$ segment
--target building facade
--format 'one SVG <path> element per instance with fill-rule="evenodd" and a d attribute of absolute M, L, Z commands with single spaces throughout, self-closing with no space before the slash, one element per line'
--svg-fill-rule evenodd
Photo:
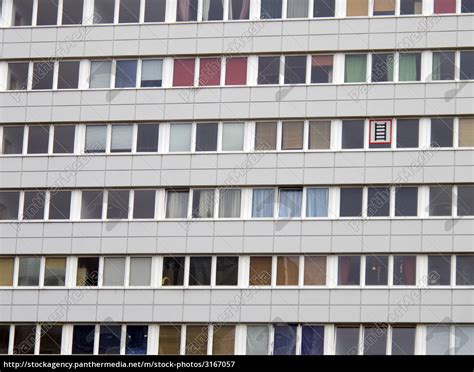
<path fill-rule="evenodd" d="M 0 118 L 0 354 L 474 354 L 474 176 L 474 0 L 2 0 L 1 5 Z"/>

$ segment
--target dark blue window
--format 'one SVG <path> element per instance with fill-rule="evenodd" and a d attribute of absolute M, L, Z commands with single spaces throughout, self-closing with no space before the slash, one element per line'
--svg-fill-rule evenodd
<path fill-rule="evenodd" d="M 95 325 L 74 325 L 73 337 L 72 354 L 93 354 L 94 350 Z"/>
<path fill-rule="evenodd" d="M 126 354 L 146 355 L 147 351 L 148 330 L 148 326 L 127 326 L 126 350 Z"/>
<path fill-rule="evenodd" d="M 114 325 L 112 326 L 101 326 L 100 329 L 99 350 L 99 354 L 120 354 L 121 325 Z"/>
<path fill-rule="evenodd" d="M 117 61 L 116 66 L 115 83 L 115 87 L 117 88 L 136 87 L 136 82 L 137 60 L 124 60 L 122 61 Z"/>
<path fill-rule="evenodd" d="M 295 355 L 296 351 L 296 339 L 297 325 L 277 325 L 274 329 L 274 348 L 273 355 Z"/>
<path fill-rule="evenodd" d="M 324 326 L 302 326 L 302 344 L 301 355 L 323 355 L 324 351 Z"/>

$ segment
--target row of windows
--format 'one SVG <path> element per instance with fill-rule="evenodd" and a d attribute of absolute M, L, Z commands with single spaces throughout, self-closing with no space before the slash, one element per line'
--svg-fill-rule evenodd
<path fill-rule="evenodd" d="M 37 124 L 33 125 L 14 125 L 0 126 L 0 154 L 7 155 L 83 154 L 88 153 L 100 154 L 149 153 L 228 152 L 310 151 L 322 151 L 390 149 L 412 149 L 467 148 L 474 147 L 474 118 L 445 118 L 377 119 L 311 120 L 298 120 L 259 122 L 237 122 L 120 124 L 60 125 Z"/>
<path fill-rule="evenodd" d="M 45 220 L 74 220 L 181 219 L 205 219 L 280 218 L 284 219 L 315 218 L 329 219 L 345 218 L 442 217 L 474 216 L 474 185 L 442 186 L 397 186 L 381 185 L 366 187 L 358 186 L 336 187 L 278 187 L 240 188 L 147 189 L 69 190 L 56 189 L 51 190 L 0 191 L 0 220 L 24 221 Z"/>
<path fill-rule="evenodd" d="M 13 0 L 11 9 L 4 6 L 5 26 L 11 26 L 91 24 L 170 22 L 219 21 L 225 20 L 274 19 L 314 18 L 376 16 L 464 13 L 474 13 L 474 2 L 470 0 L 372 0 L 348 0 L 344 1 L 328 0 L 262 0 L 258 1 L 242 0 L 124 0 L 94 0 L 90 12 L 84 10 L 84 3 L 89 4 L 88 0 L 58 0 L 54 1 L 34 0 Z M 4 4 L 11 4 L 5 0 Z"/>
<path fill-rule="evenodd" d="M 36 256 L 0 257 L 0 286 L 15 287 L 175 287 L 241 287 L 320 286 L 328 287 L 345 286 L 420 286 L 474 286 L 474 255 L 449 255 L 437 254 L 420 256 L 403 254 L 397 255 L 374 254 L 372 255 L 353 255 L 325 256 L 321 255 L 291 256 L 167 256 L 145 257 L 141 256 L 123 257 L 118 256 L 94 257 L 42 257 Z"/>
<path fill-rule="evenodd" d="M 313 55 L 214 57 L 207 57 L 151 59 L 86 60 L 78 61 L 66 60 L 58 61 L 8 62 L 7 90 L 93 89 L 128 88 L 233 86 L 314 84 L 341 83 L 439 81 L 474 79 L 474 51 L 435 51 L 433 52 L 413 52 L 395 53 L 391 52 Z M 422 62 L 431 59 L 431 64 Z"/>
<path fill-rule="evenodd" d="M 236 354 L 257 355 L 391 355 L 413 355 L 417 354 L 436 355 L 474 355 L 474 326 L 441 324 L 426 325 L 406 324 L 303 324 L 289 323 L 239 325 L 223 323 L 211 324 L 171 324 L 153 325 L 97 324 L 65 325 L 54 323 L 0 325 L 0 354 L 75 354 L 196 355 L 232 355 Z"/>

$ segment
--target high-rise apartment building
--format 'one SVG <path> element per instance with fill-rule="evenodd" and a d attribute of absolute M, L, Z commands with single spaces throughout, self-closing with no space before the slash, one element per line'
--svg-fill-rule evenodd
<path fill-rule="evenodd" d="M 1 5 L 0 98 L 0 354 L 474 354 L 474 0 L 2 0 Z"/>

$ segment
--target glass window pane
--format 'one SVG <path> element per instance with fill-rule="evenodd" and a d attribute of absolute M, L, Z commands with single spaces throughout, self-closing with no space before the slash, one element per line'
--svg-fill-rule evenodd
<path fill-rule="evenodd" d="M 418 204 L 418 187 L 398 187 L 395 192 L 395 216 L 417 216 Z"/>
<path fill-rule="evenodd" d="M 199 86 L 216 86 L 220 85 L 221 65 L 221 58 L 200 58 L 199 65 Z M 206 0 L 204 1 L 210 1 Z"/>
<path fill-rule="evenodd" d="M 145 5 L 145 15 L 144 22 L 164 22 L 166 13 L 166 0 L 146 0 Z"/>
<path fill-rule="evenodd" d="M 282 0 L 261 0 L 261 7 L 260 11 L 261 13 L 260 18 L 263 19 L 278 19 L 282 18 Z"/>
<path fill-rule="evenodd" d="M 333 55 L 315 55 L 317 56 L 312 56 L 311 61 L 311 83 L 333 83 Z"/>
<path fill-rule="evenodd" d="M 31 26 L 32 24 L 33 0 L 13 0 L 13 7 L 12 11 L 13 17 L 12 22 L 13 26 Z"/>
<path fill-rule="evenodd" d="M 397 125 L 396 123 L 397 131 L 397 148 L 415 148 L 419 147 L 419 119 L 397 119 Z"/>
<path fill-rule="evenodd" d="M 367 55 L 363 54 L 349 54 L 345 56 L 345 83 L 358 82 L 366 82 L 367 66 Z"/>
<path fill-rule="evenodd" d="M 328 217 L 329 189 L 325 188 L 308 188 L 306 198 L 306 217 Z"/>
<path fill-rule="evenodd" d="M 249 282 L 250 286 L 267 286 L 271 285 L 272 269 L 272 257 L 267 257 L 250 257 L 250 261 Z"/>
<path fill-rule="evenodd" d="M 140 14 L 140 1 L 132 0 L 120 0 L 119 15 L 119 23 L 138 23 Z"/>
<path fill-rule="evenodd" d="M 48 89 L 52 89 L 53 85 L 54 69 L 54 62 L 33 62 L 33 72 L 32 89 L 35 90 Z"/>
<path fill-rule="evenodd" d="M 91 61 L 90 69 L 90 73 L 89 88 L 110 88 L 111 74 L 111 61 Z"/>
<path fill-rule="evenodd" d="M 295 150 L 303 148 L 303 144 L 304 122 L 283 122 L 282 127 L 282 150 Z"/>
<path fill-rule="evenodd" d="M 198 123 L 196 126 L 196 151 L 217 151 L 217 146 L 218 124 L 216 123 Z"/>
<path fill-rule="evenodd" d="M 62 25 L 77 24 L 82 24 L 83 18 L 83 10 L 84 6 L 83 4 L 83 0 L 63 0 Z"/>
<path fill-rule="evenodd" d="M 363 188 L 347 188 L 345 187 L 340 189 L 340 217 L 360 217 L 362 214 L 362 200 Z"/>
<path fill-rule="evenodd" d="M 275 193 L 275 189 L 254 189 L 252 197 L 252 218 L 265 217 L 273 217 L 273 213 Z"/>
<path fill-rule="evenodd" d="M 451 257 L 449 256 L 435 255 L 428 256 L 428 285 L 450 285 L 451 279 Z"/>
<path fill-rule="evenodd" d="M 189 324 L 186 328 L 186 340 L 185 355 L 207 355 L 208 335 L 208 327 L 204 325 L 189 326 Z"/>
<path fill-rule="evenodd" d="M 158 150 L 159 128 L 159 124 L 138 124 L 137 141 L 137 152 L 157 152 Z"/>
<path fill-rule="evenodd" d="M 429 209 L 429 216 L 451 216 L 452 212 L 452 187 L 448 186 L 430 186 Z"/>
<path fill-rule="evenodd" d="M 390 187 L 368 187 L 367 216 L 370 217 L 385 217 L 389 216 L 390 208 Z"/>
<path fill-rule="evenodd" d="M 275 325 L 274 328 L 274 344 L 273 355 L 296 355 L 296 339 L 297 325 Z"/>
<path fill-rule="evenodd" d="M 364 120 L 343 120 L 342 127 L 342 149 L 360 149 L 364 148 Z"/>
<path fill-rule="evenodd" d="M 223 125 L 222 144 L 222 151 L 242 151 L 243 147 L 244 135 L 244 123 L 227 123 Z"/>
<path fill-rule="evenodd" d="M 191 142 L 192 124 L 180 124 L 172 123 L 170 127 L 170 135 L 169 152 L 179 152 L 183 151 L 188 152 L 191 148 Z"/>
<path fill-rule="evenodd" d="M 20 257 L 19 260 L 18 283 L 18 286 L 39 286 L 40 263 L 41 261 L 40 257 Z"/>
<path fill-rule="evenodd" d="M 198 0 L 177 0 L 177 15 L 176 22 L 196 21 L 197 19 Z"/>
<path fill-rule="evenodd" d="M 456 0 L 434 0 L 434 14 L 457 13 L 456 12 Z"/>
<path fill-rule="evenodd" d="M 464 256 L 460 255 L 456 257 L 456 285 L 474 285 L 474 256 Z"/>
<path fill-rule="evenodd" d="M 93 354 L 94 350 L 95 326 L 93 325 L 74 325 L 73 335 L 72 354 Z"/>
<path fill-rule="evenodd" d="M 40 354 L 52 354 L 57 355 L 61 354 L 62 334 L 62 325 L 46 325 L 41 327 L 40 350 Z"/>
<path fill-rule="evenodd" d="M 306 63 L 307 59 L 306 56 L 285 56 L 285 73 L 284 84 L 304 84 L 306 81 Z"/>
<path fill-rule="evenodd" d="M 455 72 L 455 52 L 433 52 L 432 80 L 436 81 L 441 80 L 453 80 Z"/>
<path fill-rule="evenodd" d="M 393 54 L 389 53 L 377 53 L 372 55 L 372 71 L 371 76 L 372 82 L 384 82 L 393 81 L 394 56 Z"/>
<path fill-rule="evenodd" d="M 54 134 L 53 153 L 57 154 L 58 153 L 74 153 L 75 133 L 75 125 L 59 125 L 54 127 Z"/>
<path fill-rule="evenodd" d="M 365 285 L 388 285 L 388 256 L 366 256 L 366 266 Z"/>
<path fill-rule="evenodd" d="M 373 16 L 377 16 L 390 15 L 395 15 L 395 9 L 396 1 L 394 0 L 374 0 Z"/>
<path fill-rule="evenodd" d="M 397 286 L 400 285 L 416 285 L 416 256 L 394 256 L 394 264 L 393 285 Z"/>
<path fill-rule="evenodd" d="M 19 200 L 20 192 L 0 192 L 0 220 L 17 220 L 19 211 Z"/>
<path fill-rule="evenodd" d="M 421 53 L 400 53 L 399 58 L 399 81 L 420 81 L 421 77 Z"/>
<path fill-rule="evenodd" d="M 49 129 L 50 129 L 49 125 L 30 125 L 29 127 L 27 154 L 48 154 L 49 134 Z"/>
<path fill-rule="evenodd" d="M 86 125 L 85 153 L 98 153 L 105 152 L 106 147 L 107 127 L 104 125 Z"/>
<path fill-rule="evenodd" d="M 313 17 L 317 18 L 322 17 L 334 17 L 335 15 L 335 0 L 314 0 L 313 11 Z"/>
<path fill-rule="evenodd" d="M 159 331 L 159 346 L 158 355 L 180 355 L 181 331 L 181 326 L 177 325 L 171 325 L 169 326 L 160 326 Z"/>
<path fill-rule="evenodd" d="M 81 219 L 102 219 L 103 197 L 103 191 L 82 191 L 81 215 Z"/>
<path fill-rule="evenodd" d="M 276 150 L 277 123 L 276 122 L 256 122 L 255 141 L 255 151 Z"/>
<path fill-rule="evenodd" d="M 431 147 L 453 147 L 453 118 L 444 118 L 440 119 L 431 119 Z"/>
<path fill-rule="evenodd" d="M 474 147 L 474 118 L 462 118 L 460 119 L 459 120 L 459 147 Z"/>
<path fill-rule="evenodd" d="M 135 190 L 134 195 L 134 203 L 133 218 L 153 219 L 155 214 L 155 204 L 156 190 Z"/>
<path fill-rule="evenodd" d="M 45 199 L 45 195 L 46 195 L 45 191 L 25 191 L 24 195 L 23 216 L 22 215 L 23 220 L 40 220 L 44 219 Z"/>
<path fill-rule="evenodd" d="M 364 326 L 364 355 L 386 355 L 387 341 L 387 336 L 388 328 L 385 326 Z"/>
<path fill-rule="evenodd" d="M 474 328 L 471 324 L 466 326 L 455 326 L 455 351 L 454 349 L 456 355 L 473 355 L 474 347 Z"/>
<path fill-rule="evenodd" d="M 22 126 L 3 126 L 3 154 L 22 154 L 23 149 L 23 145 L 24 127 Z"/>
<path fill-rule="evenodd" d="M 192 218 L 213 218 L 215 201 L 214 196 L 214 190 L 193 190 Z"/>
<path fill-rule="evenodd" d="M 270 328 L 266 325 L 247 325 L 246 344 L 246 355 L 268 355 L 269 349 Z"/>
<path fill-rule="evenodd" d="M 44 286 L 65 286 L 66 278 L 66 257 L 47 257 L 45 261 Z"/>
<path fill-rule="evenodd" d="M 393 327 L 392 332 L 392 355 L 414 355 L 415 349 L 415 341 L 416 327 Z"/>
<path fill-rule="evenodd" d="M 426 355 L 449 355 L 450 326 L 436 325 L 431 326 L 427 326 L 426 341 Z"/>
<path fill-rule="evenodd" d="M 121 330 L 121 325 L 100 325 L 99 350 L 99 354 L 103 354 L 116 355 L 120 354 Z"/>
<path fill-rule="evenodd" d="M 162 285 L 165 286 L 181 286 L 184 282 L 183 277 L 184 279 L 185 257 L 164 257 L 163 260 Z"/>
<path fill-rule="evenodd" d="M 77 269 L 76 286 L 98 286 L 99 264 L 99 257 L 79 257 L 78 260 Z"/>
<path fill-rule="evenodd" d="M 8 63 L 8 90 L 27 90 L 28 86 L 28 78 L 29 62 L 23 63 Z"/>
<path fill-rule="evenodd" d="M 193 86 L 194 84 L 195 63 L 195 59 L 174 59 L 173 80 L 173 86 L 178 87 L 186 87 Z"/>
<path fill-rule="evenodd" d="M 229 12 L 228 19 L 230 20 L 249 19 L 250 0 L 229 0 Z"/>
<path fill-rule="evenodd" d="M 235 343 L 235 326 L 229 326 L 218 324 L 213 326 L 213 346 L 212 355 L 234 355 Z"/>
<path fill-rule="evenodd" d="M 189 198 L 189 191 L 167 191 L 167 201 L 166 218 L 186 218 L 187 214 Z"/>
<path fill-rule="evenodd" d="M 216 285 L 227 285 L 234 286 L 238 284 L 238 277 L 239 257 L 229 257 L 223 256 L 225 257 L 217 257 L 216 266 Z"/>
<path fill-rule="evenodd" d="M 219 192 L 219 218 L 239 218 L 241 213 L 241 190 L 237 189 L 220 189 Z"/>
<path fill-rule="evenodd" d="M 280 60 L 280 56 L 272 57 L 258 57 L 258 85 L 278 84 L 279 82 Z"/>
<path fill-rule="evenodd" d="M 163 60 L 144 60 L 142 63 L 141 87 L 162 87 L 162 78 Z"/>
<path fill-rule="evenodd" d="M 0 286 L 12 286 L 13 284 L 14 258 L 4 257 L 0 257 Z"/>
<path fill-rule="evenodd" d="M 210 285 L 211 273 L 211 264 L 212 260 L 211 257 L 190 257 L 189 284 L 191 286 L 205 286 Z"/>
<path fill-rule="evenodd" d="M 283 217 L 287 218 L 292 217 L 300 217 L 301 215 L 302 193 L 302 189 L 280 189 L 279 212 L 279 217 Z"/>
<path fill-rule="evenodd" d="M 15 325 L 13 354 L 34 354 L 35 345 L 36 341 L 36 325 Z"/>
<path fill-rule="evenodd" d="M 53 191 L 50 193 L 49 214 L 49 219 L 52 220 L 56 219 L 59 220 L 65 220 L 70 219 L 71 197 L 71 191 Z"/>
<path fill-rule="evenodd" d="M 324 256 L 305 256 L 304 261 L 304 285 L 326 285 L 326 274 L 327 258 Z"/>
<path fill-rule="evenodd" d="M 474 13 L 474 1 L 472 0 L 461 0 L 461 13 Z"/>
<path fill-rule="evenodd" d="M 338 256 L 338 285 L 360 285 L 360 266 L 361 256 Z"/>
<path fill-rule="evenodd" d="M 474 186 L 458 186 L 457 193 L 457 216 L 474 216 Z"/>
<path fill-rule="evenodd" d="M 308 18 L 309 1 L 310 0 L 288 0 L 287 7 L 287 18 Z"/>
<path fill-rule="evenodd" d="M 335 355 L 358 355 L 359 335 L 359 327 L 336 327 L 336 350 Z"/>
<path fill-rule="evenodd" d="M 114 18 L 115 0 L 94 0 L 94 15 L 93 20 L 95 24 L 101 24 L 112 23 L 114 22 Z"/>
<path fill-rule="evenodd" d="M 400 14 L 402 15 L 421 14 L 422 12 L 422 6 L 423 0 L 400 0 Z"/>
<path fill-rule="evenodd" d="M 302 326 L 301 355 L 324 355 L 324 326 Z"/>
<path fill-rule="evenodd" d="M 126 339 L 126 349 L 125 351 L 127 355 L 147 355 L 148 333 L 148 326 L 144 325 L 127 325 L 126 332 L 127 330 Z"/>
<path fill-rule="evenodd" d="M 124 286 L 125 264 L 125 258 L 121 257 L 105 257 L 104 260 L 103 286 Z"/>
<path fill-rule="evenodd" d="M 247 81 L 247 57 L 226 57 L 226 74 L 225 85 L 246 85 Z M 244 1 L 250 2 L 247 0 L 239 0 Z"/>
<path fill-rule="evenodd" d="M 129 190 L 119 190 L 121 191 L 113 190 L 108 191 L 107 210 L 107 219 L 128 219 L 129 199 Z"/>
<path fill-rule="evenodd" d="M 331 121 L 309 121 L 309 141 L 308 148 L 311 150 L 318 149 L 330 149 L 331 137 Z"/>
<path fill-rule="evenodd" d="M 151 257 L 130 257 L 130 271 L 129 286 L 149 286 L 151 279 Z"/>
<path fill-rule="evenodd" d="M 10 326 L 8 325 L 0 325 L 0 354 L 8 354 L 9 343 L 10 339 Z M 0 258 L 0 262 L 1 264 L 1 260 Z"/>
<path fill-rule="evenodd" d="M 58 89 L 77 89 L 79 81 L 79 75 L 80 61 L 59 61 L 58 78 Z"/>
<path fill-rule="evenodd" d="M 277 280 L 276 284 L 283 286 L 294 285 L 298 285 L 299 280 L 299 256 L 279 256 L 277 259 Z"/>
<path fill-rule="evenodd" d="M 136 87 L 137 64 L 137 60 L 122 60 L 116 62 L 115 83 L 115 87 L 118 88 Z"/>

